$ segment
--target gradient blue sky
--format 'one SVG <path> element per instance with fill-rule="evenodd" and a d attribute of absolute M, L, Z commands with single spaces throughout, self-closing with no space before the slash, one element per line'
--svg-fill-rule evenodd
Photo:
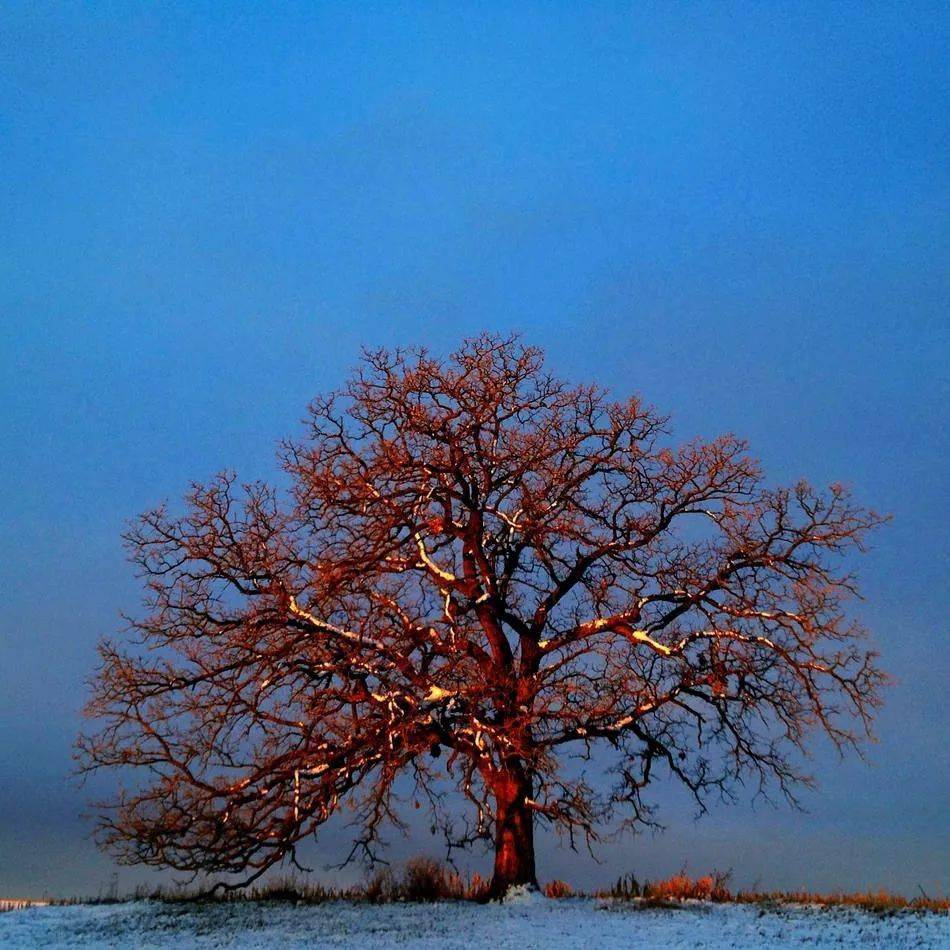
<path fill-rule="evenodd" d="M 859 609 L 899 683 L 891 690 L 869 766 L 817 752 L 821 791 L 806 798 L 809 814 L 744 806 L 717 810 L 697 824 L 679 797 L 659 787 L 670 831 L 603 848 L 601 865 L 544 843 L 542 872 L 591 885 L 633 869 L 644 875 L 734 866 L 739 884 L 950 888 L 947 731 L 948 517 L 948 8 L 945 3 L 653 4 L 181 4 L 0 2 L 0 618 L 0 893 L 94 893 L 112 873 L 78 816 L 88 795 L 66 779 L 94 644 L 139 597 L 118 540 L 126 518 L 228 464 L 247 477 L 269 475 L 276 438 L 293 432 L 311 395 L 338 385 L 363 346 L 426 342 L 441 352 L 480 329 L 522 330 L 565 376 L 641 393 L 672 414 L 681 437 L 732 430 L 748 437 L 773 479 L 849 480 L 861 499 L 895 515 L 861 566 L 867 598 Z"/>

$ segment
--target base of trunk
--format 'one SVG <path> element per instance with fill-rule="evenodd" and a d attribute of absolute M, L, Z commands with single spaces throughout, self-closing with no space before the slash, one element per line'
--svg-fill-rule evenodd
<path fill-rule="evenodd" d="M 527 803 L 530 793 L 530 782 L 523 774 L 511 773 L 496 778 L 492 785 L 496 801 L 495 828 L 495 856 L 493 876 L 488 891 L 488 899 L 502 899 L 512 887 L 526 886 L 537 890 L 533 828 L 533 814 Z"/>

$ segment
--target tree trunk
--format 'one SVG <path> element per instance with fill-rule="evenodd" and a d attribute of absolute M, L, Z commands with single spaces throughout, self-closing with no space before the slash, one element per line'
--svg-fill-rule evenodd
<path fill-rule="evenodd" d="M 489 898 L 502 898 L 510 887 L 520 885 L 537 886 L 535 863 L 533 813 L 526 803 L 531 793 L 531 782 L 519 767 L 507 772 L 497 773 L 491 784 L 496 803 L 495 824 L 495 852 L 494 871 L 489 890 Z"/>

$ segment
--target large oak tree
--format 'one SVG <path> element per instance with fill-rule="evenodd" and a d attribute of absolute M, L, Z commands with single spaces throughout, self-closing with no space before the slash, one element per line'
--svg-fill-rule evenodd
<path fill-rule="evenodd" d="M 792 796 L 802 781 L 801 755 L 811 734 L 823 732 L 842 748 L 855 745 L 869 728 L 883 678 L 843 605 L 855 586 L 840 561 L 882 519 L 851 501 L 844 487 L 768 489 L 742 441 L 731 436 L 670 447 L 665 418 L 638 399 L 616 402 L 595 386 L 570 386 L 546 372 L 540 350 L 488 336 L 467 341 L 446 361 L 422 351 L 370 352 L 344 390 L 311 404 L 306 437 L 282 446 L 287 488 L 238 484 L 229 473 L 191 489 L 183 515 L 159 508 L 144 515 L 126 537 L 132 557 L 147 582 L 149 610 L 127 645 L 104 641 L 89 708 L 97 730 L 80 740 L 83 768 L 130 767 L 142 776 L 103 810 L 100 833 L 121 860 L 250 879 L 295 854 L 295 846 L 347 803 L 357 825 L 354 848 L 374 857 L 381 826 L 399 819 L 396 791 L 413 789 L 455 846 L 484 838 L 494 843 L 493 893 L 535 880 L 534 829 L 539 822 L 588 839 L 615 816 L 633 824 L 652 820 L 644 789 L 658 776 L 672 776 L 702 802 L 745 781 Z M 453 787 L 470 803 L 470 820 L 460 827 L 442 796 Z"/>

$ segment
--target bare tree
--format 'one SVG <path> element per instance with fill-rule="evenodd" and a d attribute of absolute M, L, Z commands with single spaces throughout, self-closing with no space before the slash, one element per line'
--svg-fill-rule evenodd
<path fill-rule="evenodd" d="M 414 788 L 454 847 L 483 839 L 494 842 L 492 893 L 535 880 L 534 827 L 539 821 L 588 843 L 605 821 L 652 822 L 643 790 L 659 774 L 679 779 L 703 806 L 711 794 L 732 795 L 738 782 L 795 797 L 808 737 L 822 731 L 844 750 L 866 735 L 884 678 L 842 605 L 855 588 L 839 557 L 883 519 L 851 502 L 844 487 L 767 489 L 743 442 L 731 436 L 667 447 L 665 418 L 637 399 L 616 403 L 594 386 L 570 386 L 545 372 L 541 351 L 487 335 L 466 342 L 445 362 L 421 351 L 371 352 L 344 390 L 311 404 L 306 438 L 282 446 L 286 491 L 254 483 L 239 488 L 229 473 L 191 490 L 185 515 L 173 518 L 163 506 L 144 515 L 126 537 L 131 555 L 147 582 L 149 615 L 130 622 L 138 645 L 126 649 L 104 641 L 88 710 L 99 730 L 80 739 L 82 768 L 134 767 L 151 777 L 104 808 L 99 835 L 124 860 L 252 880 L 281 860 L 296 860 L 295 846 L 348 802 L 356 825 L 353 855 L 375 858 L 381 827 L 399 821 L 398 788 Z M 471 803 L 464 827 L 455 822 L 443 796 L 455 788 Z"/>

